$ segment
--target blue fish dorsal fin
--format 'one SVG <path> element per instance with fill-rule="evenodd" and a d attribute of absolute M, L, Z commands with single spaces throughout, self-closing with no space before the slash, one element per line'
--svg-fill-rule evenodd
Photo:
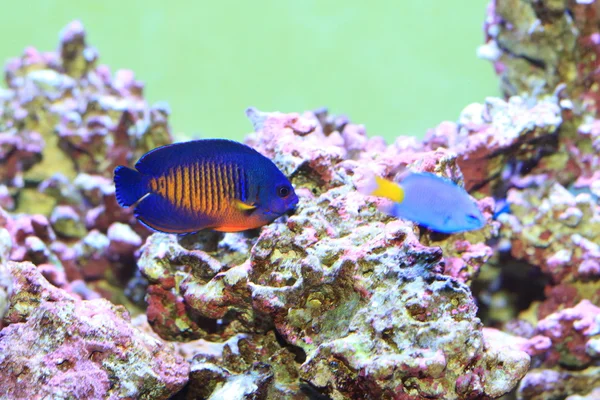
<path fill-rule="evenodd" d="M 434 185 L 441 187 L 445 187 L 452 190 L 457 190 L 461 192 L 467 193 L 465 189 L 450 179 L 445 177 L 440 176 L 433 173 L 427 172 L 413 172 L 415 173 L 410 173 L 405 176 L 400 183 L 406 186 L 413 184 L 422 184 L 425 182 L 429 182 Z"/>
<path fill-rule="evenodd" d="M 142 156 L 135 165 L 136 169 L 144 174 L 153 175 L 161 174 L 170 167 L 183 164 L 201 159 L 212 158 L 216 156 L 245 154 L 256 157 L 264 157 L 259 152 L 244 144 L 234 141 L 226 139 L 200 139 L 190 141 L 171 144 L 156 148 Z"/>

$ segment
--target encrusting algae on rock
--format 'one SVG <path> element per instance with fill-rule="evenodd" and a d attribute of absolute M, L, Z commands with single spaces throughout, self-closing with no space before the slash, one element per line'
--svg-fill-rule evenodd
<path fill-rule="evenodd" d="M 151 334 L 142 332 L 131 325 L 128 313 L 123 306 L 115 306 L 103 298 L 83 301 L 48 283 L 33 264 L 8 262 L 7 265 L 15 284 L 15 292 L 4 320 L 9 325 L 0 331 L 0 368 L 2 372 L 1 393 L 8 398 L 88 398 L 92 399 L 109 398 L 165 398 L 181 389 L 188 380 L 189 366 L 174 350 L 171 345 L 167 345 Z"/>
<path fill-rule="evenodd" d="M 221 264 L 223 252 L 234 252 L 238 249 L 207 245 L 183 247 L 173 235 L 153 234 L 143 247 L 139 265 L 148 282 L 149 323 L 165 338 L 202 338 L 191 367 L 196 374 L 232 384 L 243 376 L 272 397 L 301 396 L 300 382 L 334 398 L 363 398 L 365 393 L 371 393 L 373 398 L 414 397 L 458 398 L 465 395 L 496 397 L 510 390 L 529 367 L 529 357 L 525 352 L 508 347 L 502 351 L 483 334 L 469 289 L 458 279 L 444 274 L 444 257 L 439 248 L 423 246 L 412 223 L 388 217 L 377 209 L 377 199 L 365 196 L 355 190 L 354 178 L 367 173 L 368 163 L 383 171 L 398 169 L 402 163 L 384 156 L 390 149 L 381 146 L 379 139 L 367 139 L 364 133 L 344 136 L 337 130 L 329 133 L 314 113 L 294 114 L 263 113 L 251 108 L 248 112 L 257 132 L 249 137 L 249 143 L 272 159 L 292 180 L 299 198 L 298 208 L 292 216 L 264 227 L 257 238 L 243 240 L 251 242 L 250 257 L 242 263 Z M 206 340 L 219 341 L 251 333 L 241 341 L 261 342 L 264 335 L 276 335 L 281 343 L 254 361 L 268 363 L 266 371 L 275 378 L 263 383 L 249 365 L 247 370 L 228 369 L 206 351 Z M 490 224 L 481 231 L 458 234 L 465 250 L 471 246 L 468 237 L 491 236 L 495 224 Z M 295 354 L 294 380 L 280 370 L 289 370 L 291 354 Z M 428 154 L 433 172 L 440 166 L 435 153 Z M 470 262 L 483 263 L 490 253 L 485 251 Z M 276 354 L 289 354 L 281 361 L 268 361 Z M 224 234 L 222 242 L 233 242 L 232 234 Z M 355 131 L 356 127 L 348 123 L 346 132 Z M 351 144 L 356 157 L 349 157 Z M 355 144 L 364 137 L 363 145 Z"/>
<path fill-rule="evenodd" d="M 600 164 L 594 81 L 578 75 L 593 63 L 596 1 L 540 2 L 492 0 L 486 25 L 489 40 L 480 53 L 492 58 L 510 97 L 467 106 L 455 122 L 444 122 L 428 132 L 424 140 L 400 136 L 389 146 L 379 137 L 368 137 L 364 127 L 323 109 L 301 113 L 264 112 L 251 108 L 246 111 L 255 131 L 244 142 L 274 162 L 293 185 L 299 201 L 296 211 L 253 231 L 242 233 L 202 232 L 184 237 L 150 232 L 137 223 L 131 211 L 118 206 L 110 176 L 115 165 L 133 165 L 145 152 L 171 142 L 165 107 L 147 107 L 140 85 L 127 70 L 110 75 L 107 68 L 97 65 L 97 52 L 88 46 L 80 23 L 71 23 L 61 34 L 60 53 L 39 53 L 32 48 L 7 66 L 7 88 L 0 96 L 0 139 L 7 150 L 0 164 L 0 365 L 4 372 L 0 392 L 28 398 L 59 393 L 65 398 L 387 399 L 494 399 L 510 392 L 523 399 L 592 397 L 598 392 L 600 256 L 598 238 Z M 356 189 L 374 175 L 397 182 L 407 172 L 430 173 L 466 188 L 484 220 L 484 228 L 447 235 L 380 212 L 390 205 L 389 200 L 363 195 Z M 574 60 L 563 49 L 574 48 L 583 56 Z M 48 167 L 63 158 L 60 174 Z M 101 298 L 127 305 L 130 312 Z M 564 47 L 549 46 L 559 38 Z"/>

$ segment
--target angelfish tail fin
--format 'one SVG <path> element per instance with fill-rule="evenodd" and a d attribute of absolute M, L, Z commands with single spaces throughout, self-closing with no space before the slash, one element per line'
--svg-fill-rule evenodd
<path fill-rule="evenodd" d="M 148 179 L 141 173 L 136 170 L 123 166 L 119 166 L 115 168 L 114 175 L 114 180 L 116 191 L 116 198 L 119 205 L 123 207 L 128 207 L 134 204 L 149 192 Z"/>

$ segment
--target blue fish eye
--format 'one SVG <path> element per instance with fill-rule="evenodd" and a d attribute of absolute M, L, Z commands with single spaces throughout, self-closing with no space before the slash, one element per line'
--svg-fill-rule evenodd
<path fill-rule="evenodd" d="M 468 216 L 467 214 L 467 218 L 472 222 L 479 222 L 480 220 L 478 216 L 472 214 L 469 214 Z"/>
<path fill-rule="evenodd" d="M 279 197 L 283 198 L 287 197 L 290 193 L 291 191 L 289 187 L 285 185 L 284 185 L 277 187 L 277 193 Z"/>

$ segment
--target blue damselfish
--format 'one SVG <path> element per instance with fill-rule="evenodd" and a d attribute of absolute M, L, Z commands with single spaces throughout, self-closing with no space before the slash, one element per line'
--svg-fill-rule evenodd
<path fill-rule="evenodd" d="M 430 173 L 406 173 L 399 183 L 393 182 L 376 176 L 368 177 L 366 185 L 360 189 L 365 194 L 387 198 L 393 201 L 393 206 L 386 211 L 396 217 L 412 221 L 436 231 L 444 233 L 452 233 L 480 229 L 485 225 L 485 219 L 478 207 L 463 188 L 448 180 Z"/>
<path fill-rule="evenodd" d="M 261 227 L 296 207 L 298 199 L 290 182 L 271 160 L 244 144 L 224 139 L 203 139 L 162 146 L 147 153 L 137 162 L 134 169 L 119 165 L 114 172 L 117 200 L 120 206 L 127 207 L 136 204 L 134 211 L 136 218 L 142 223 L 153 230 L 170 233 L 190 233 L 205 229 L 229 232 L 241 231 Z"/>

